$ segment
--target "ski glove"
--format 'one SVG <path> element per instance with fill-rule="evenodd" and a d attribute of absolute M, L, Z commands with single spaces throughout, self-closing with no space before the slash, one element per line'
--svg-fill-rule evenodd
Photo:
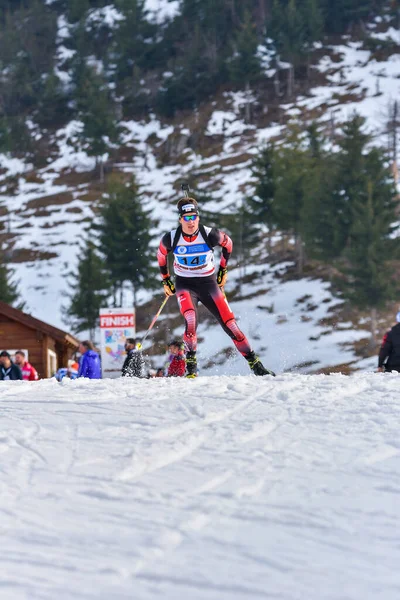
<path fill-rule="evenodd" d="M 163 279 L 164 292 L 166 296 L 171 296 L 175 294 L 176 292 L 175 286 L 173 282 L 170 278 L 171 277 L 166 277 L 168 278 Z"/>
<path fill-rule="evenodd" d="M 226 266 L 225 268 L 220 266 L 218 271 L 217 278 L 217 283 L 220 288 L 222 288 L 225 286 L 227 279 L 228 275 Z"/>

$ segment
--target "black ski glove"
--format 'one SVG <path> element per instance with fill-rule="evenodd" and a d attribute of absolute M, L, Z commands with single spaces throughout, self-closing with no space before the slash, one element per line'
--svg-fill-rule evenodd
<path fill-rule="evenodd" d="M 175 286 L 173 282 L 170 278 L 171 277 L 166 277 L 168 278 L 163 279 L 164 292 L 166 296 L 171 296 L 175 294 L 176 292 Z"/>
<path fill-rule="evenodd" d="M 225 285 L 227 280 L 228 274 L 226 266 L 225 268 L 224 268 L 220 266 L 218 271 L 217 278 L 217 283 L 220 288 L 223 288 Z"/>

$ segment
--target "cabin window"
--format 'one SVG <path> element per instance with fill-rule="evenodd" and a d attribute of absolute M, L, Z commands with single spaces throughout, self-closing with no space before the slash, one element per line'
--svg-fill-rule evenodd
<path fill-rule="evenodd" d="M 58 368 L 57 361 L 57 357 L 56 353 L 52 350 L 48 349 L 47 354 L 47 365 L 48 375 L 49 377 L 53 376 L 56 372 Z"/>

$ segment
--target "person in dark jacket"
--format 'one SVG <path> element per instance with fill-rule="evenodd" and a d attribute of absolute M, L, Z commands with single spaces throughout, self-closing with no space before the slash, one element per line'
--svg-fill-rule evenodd
<path fill-rule="evenodd" d="M 137 377 L 142 378 L 145 376 L 144 369 L 145 364 L 143 356 L 141 351 L 136 348 L 136 340 L 133 338 L 127 338 L 125 342 L 125 348 L 127 355 L 124 362 L 121 373 L 121 377 Z"/>
<path fill-rule="evenodd" d="M 378 363 L 378 371 L 383 371 L 390 372 L 394 370 L 400 372 L 400 310 L 396 316 L 397 324 L 394 326 L 384 335 L 380 349 Z"/>
<path fill-rule="evenodd" d="M 21 371 L 19 367 L 11 361 L 11 356 L 7 351 L 3 350 L 0 354 L 0 380 L 6 381 L 7 380 L 23 380 L 23 376 Z"/>
<path fill-rule="evenodd" d="M 89 340 L 87 340 L 80 343 L 79 347 L 79 351 L 82 355 L 80 361 L 78 374 L 77 376 L 78 378 L 83 377 L 91 379 L 101 379 L 101 368 L 100 359 L 98 353 L 95 351 L 93 343 Z"/>

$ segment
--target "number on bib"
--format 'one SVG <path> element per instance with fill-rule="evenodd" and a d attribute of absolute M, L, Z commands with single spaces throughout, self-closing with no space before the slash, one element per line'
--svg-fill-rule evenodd
<path fill-rule="evenodd" d="M 193 267 L 201 265 L 204 265 L 206 261 L 206 256 L 204 255 L 200 255 L 202 256 L 192 256 L 194 257 L 186 256 L 178 256 L 176 257 L 179 263 L 179 264 L 184 265 L 189 267 Z"/>

